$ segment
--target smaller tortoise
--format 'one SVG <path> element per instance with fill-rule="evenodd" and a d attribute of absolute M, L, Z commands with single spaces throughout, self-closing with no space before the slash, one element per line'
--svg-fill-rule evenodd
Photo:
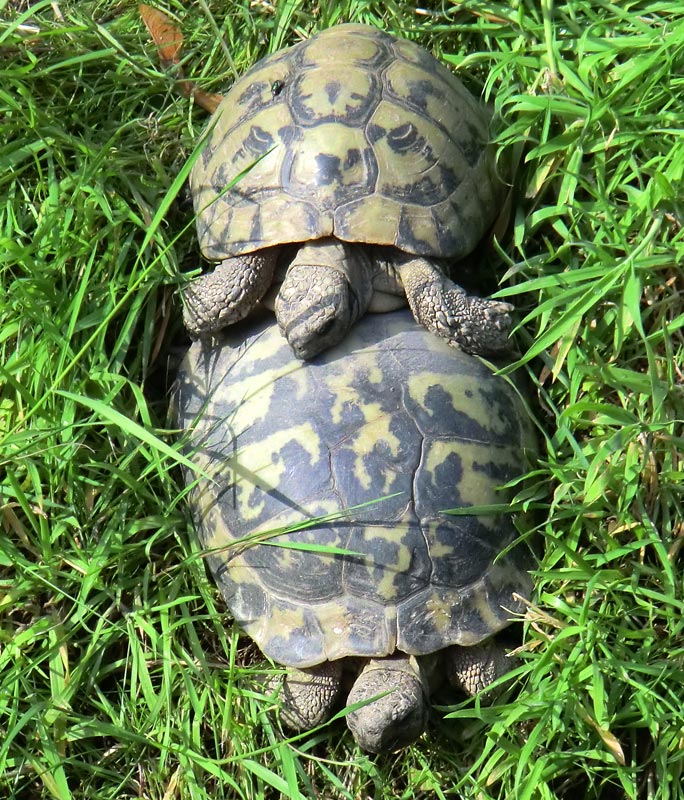
<path fill-rule="evenodd" d="M 420 46 L 365 25 L 343 23 L 262 60 L 233 85 L 210 120 L 205 145 L 191 171 L 190 179 L 201 251 L 216 269 L 191 283 L 185 293 L 184 323 L 193 337 L 208 336 L 245 317 L 273 286 L 278 323 L 299 358 L 309 358 L 342 340 L 354 322 L 368 311 L 386 311 L 409 304 L 417 322 L 466 351 L 489 355 L 506 347 L 510 324 L 510 304 L 468 295 L 447 276 L 447 264 L 467 256 L 491 227 L 500 210 L 501 184 L 496 178 L 485 110 L 456 77 Z"/>
<path fill-rule="evenodd" d="M 343 672 L 359 675 L 345 702 L 374 701 L 348 714 L 347 721 L 359 745 L 372 752 L 390 751 L 415 739 L 425 728 L 430 690 L 444 679 L 473 694 L 508 670 L 503 645 L 496 636 L 524 606 L 521 598 L 530 591 L 530 554 L 525 545 L 510 546 L 517 536 L 509 513 L 487 516 L 443 514 L 443 510 L 505 502 L 497 487 L 522 473 L 525 450 L 534 446 L 530 420 L 513 388 L 481 363 L 415 325 L 407 311 L 365 317 L 344 342 L 308 363 L 297 360 L 276 327 L 263 319 L 232 329 L 216 346 L 193 344 L 180 372 L 175 402 L 179 423 L 188 434 L 193 460 L 208 479 L 188 474 L 196 526 L 213 574 L 234 616 L 265 654 L 288 669 L 281 695 L 283 721 L 298 730 L 310 729 L 330 716 L 344 685 Z"/>

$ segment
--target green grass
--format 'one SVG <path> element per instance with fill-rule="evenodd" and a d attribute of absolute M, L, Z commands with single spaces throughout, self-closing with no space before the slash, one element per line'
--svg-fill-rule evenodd
<path fill-rule="evenodd" d="M 546 436 L 526 497 L 535 507 L 543 558 L 527 623 L 517 692 L 489 709 L 470 702 L 450 709 L 420 742 L 395 758 L 370 758 L 357 752 L 340 722 L 288 743 L 275 725 L 257 679 L 264 668 L 254 647 L 236 631 L 205 571 L 187 520 L 174 435 L 166 416 L 168 383 L 179 354 L 179 276 L 199 263 L 182 174 L 206 117 L 174 93 L 172 76 L 162 73 L 134 4 L 119 2 L 0 2 L 0 349 L 0 798 L 204 800 L 210 798 L 575 798 L 684 799 L 684 594 L 682 562 L 684 247 L 684 4 L 676 1 L 467 3 L 423 6 L 355 0 L 339 3 L 169 3 L 186 36 L 184 71 L 208 91 L 220 91 L 260 56 L 341 19 L 371 22 L 422 41 L 497 107 L 497 140 L 508 157 L 519 157 L 514 222 L 501 247 L 502 293 L 519 307 L 521 353 L 538 389 L 539 417 Z"/>

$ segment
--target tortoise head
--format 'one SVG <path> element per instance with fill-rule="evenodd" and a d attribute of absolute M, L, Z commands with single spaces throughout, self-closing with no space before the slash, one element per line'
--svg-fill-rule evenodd
<path fill-rule="evenodd" d="M 372 293 L 370 259 L 362 247 L 346 244 L 333 239 L 323 239 L 303 245 L 288 269 L 275 301 L 275 311 L 280 329 L 299 359 L 309 359 L 342 341 L 359 317 L 363 315 L 368 307 Z"/>

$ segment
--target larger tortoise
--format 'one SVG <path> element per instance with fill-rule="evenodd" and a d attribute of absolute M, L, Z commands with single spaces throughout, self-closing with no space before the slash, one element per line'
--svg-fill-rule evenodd
<path fill-rule="evenodd" d="M 467 351 L 487 354 L 505 347 L 510 326 L 509 304 L 468 295 L 447 276 L 448 264 L 469 254 L 493 223 L 500 209 L 501 185 L 495 175 L 486 111 L 455 76 L 419 45 L 368 26 L 343 23 L 262 60 L 234 84 L 210 120 L 205 144 L 190 174 L 201 251 L 217 268 L 190 284 L 185 294 L 184 322 L 194 337 L 211 335 L 246 316 L 276 281 L 283 279 L 274 304 L 279 324 L 299 358 L 309 358 L 343 339 L 354 322 L 368 310 L 383 311 L 409 303 L 417 322 Z"/>
<path fill-rule="evenodd" d="M 248 329 L 238 325 L 215 347 L 194 343 L 181 370 L 176 398 L 177 413 L 201 476 L 190 474 L 195 521 L 210 567 L 233 615 L 266 655 L 288 668 L 282 694 L 284 720 L 295 729 L 310 729 L 331 715 L 349 670 L 359 674 L 346 700 L 348 705 L 389 693 L 346 716 L 359 745 L 375 753 L 410 743 L 425 728 L 430 687 L 444 677 L 472 694 L 510 668 L 496 635 L 523 607 L 522 599 L 530 590 L 529 553 L 525 546 L 509 547 L 517 536 L 510 513 L 449 515 L 444 510 L 507 502 L 497 488 L 522 472 L 525 448 L 534 447 L 529 418 L 513 388 L 478 360 L 453 348 L 416 325 L 406 311 L 365 317 L 344 342 L 308 363 L 296 359 L 274 325 L 261 318 Z"/>

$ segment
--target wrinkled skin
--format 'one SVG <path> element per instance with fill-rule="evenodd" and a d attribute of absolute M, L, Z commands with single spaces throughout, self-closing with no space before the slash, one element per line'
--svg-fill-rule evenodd
<path fill-rule="evenodd" d="M 384 311 L 399 307 L 407 301 L 417 322 L 452 345 L 470 353 L 488 356 L 505 351 L 511 324 L 511 304 L 470 295 L 447 277 L 437 263 L 429 258 L 410 256 L 398 251 L 354 245 L 327 238 L 303 245 L 288 268 L 275 301 L 275 310 L 279 326 L 298 358 L 309 359 L 342 341 L 356 321 L 369 310 Z M 186 290 L 185 322 L 190 334 L 197 338 L 217 333 L 223 327 L 245 317 L 264 295 L 271 285 L 276 265 L 278 247 L 225 260 L 211 273 L 198 279 Z"/>
<path fill-rule="evenodd" d="M 453 646 L 440 653 L 417 658 L 398 653 L 393 656 L 366 661 L 348 695 L 346 705 L 364 704 L 346 714 L 347 723 L 356 741 L 363 750 L 373 753 L 392 752 L 410 744 L 424 732 L 428 721 L 430 691 L 446 679 L 455 687 L 471 696 L 483 691 L 515 666 L 515 660 L 508 657 L 502 644 L 495 637 L 472 647 Z M 342 691 L 342 663 L 326 662 L 310 669 L 288 669 L 281 688 L 281 716 L 286 726 L 296 731 L 304 731 L 321 724 L 332 715 Z M 485 692 L 485 701 L 494 700 L 495 694 Z"/>

